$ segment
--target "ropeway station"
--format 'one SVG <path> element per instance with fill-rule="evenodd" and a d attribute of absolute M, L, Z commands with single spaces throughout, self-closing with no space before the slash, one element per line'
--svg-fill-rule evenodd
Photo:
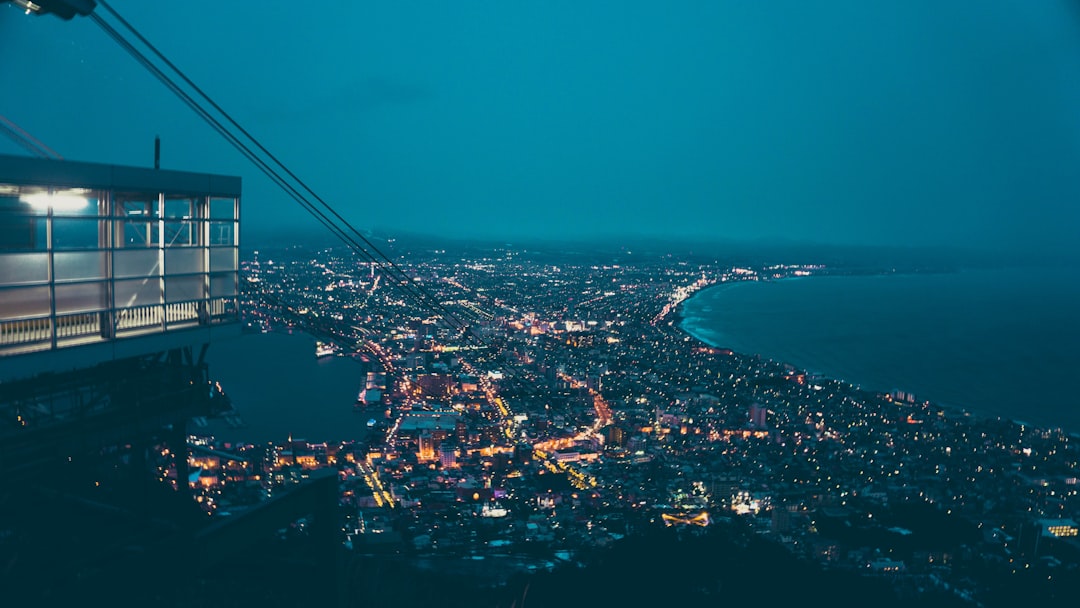
<path fill-rule="evenodd" d="M 211 384 L 205 357 L 212 342 L 241 334 L 238 269 L 241 182 L 239 177 L 0 155 L 0 480 L 5 523 L 0 523 L 0 549 L 14 556 L 0 577 L 0 605 L 36 605 L 64 589 L 66 601 L 106 596 L 119 584 L 142 599 L 158 597 L 156 570 L 204 577 L 219 572 L 219 565 L 252 553 L 254 546 L 298 518 L 314 516 L 318 525 L 312 528 L 320 563 L 332 564 L 337 552 L 336 473 L 322 473 L 242 514 L 219 520 L 197 510 L 190 492 L 187 423 L 193 417 L 211 417 L 230 409 L 229 399 Z"/>
<path fill-rule="evenodd" d="M 0 155 L 0 383 L 48 371 L 58 372 L 146 353 L 204 346 L 217 337 L 239 332 L 238 259 L 240 179 L 235 177 Z"/>
<path fill-rule="evenodd" d="M 231 409 L 230 399 L 211 382 L 205 356 L 212 343 L 241 334 L 239 257 L 241 181 L 238 177 L 157 169 L 143 168 L 66 160 L 1 115 L 0 132 L 40 158 L 0 155 L 0 480 L 0 606 L 96 604 L 125 605 L 192 605 L 213 597 L 228 602 L 305 597 L 305 603 L 342 602 L 337 473 L 319 470 L 292 487 L 221 515 L 197 508 L 192 492 L 187 426 L 189 419 L 211 417 Z M 12 1 L 29 14 L 52 14 L 65 20 L 86 15 L 144 66 L 165 64 L 238 129 L 243 130 L 111 7 L 100 0 L 0 0 L 0 6 Z M 303 521 L 303 539 L 285 546 L 275 541 L 279 532 Z M 259 164 L 251 147 L 266 150 L 245 132 L 253 147 L 231 141 L 244 156 Z M 285 565 L 302 574 L 303 586 L 277 575 Z M 158 78 L 180 96 L 175 80 L 152 68 Z M 130 43 L 132 35 L 160 61 L 152 60 Z M 185 102 L 201 115 L 206 107 L 188 97 Z M 227 128 L 211 117 L 209 121 L 224 135 Z"/>
<path fill-rule="evenodd" d="M 213 388 L 204 356 L 213 342 L 241 334 L 238 269 L 241 181 L 239 177 L 0 155 L 0 480 L 5 523 L 0 523 L 0 550 L 13 556 L 0 578 L 0 605 L 109 597 L 112 589 L 125 588 L 130 598 L 169 596 L 169 583 L 160 591 L 156 572 L 168 572 L 180 579 L 220 572 L 219 565 L 250 554 L 258 543 L 298 518 L 316 514 L 318 547 L 328 564 L 336 553 L 336 474 L 320 475 L 245 512 L 222 520 L 198 511 L 190 492 L 187 423 L 193 417 L 211 417 L 231 408 L 228 398 Z"/>
<path fill-rule="evenodd" d="M 212 340 L 239 334 L 238 267 L 240 179 L 235 177 L 0 155 L 0 475 L 28 474 L 58 458 L 69 460 L 119 442 L 130 446 L 132 433 L 148 441 L 158 438 L 160 429 L 171 429 L 170 443 L 184 445 L 184 422 L 192 416 L 212 414 L 204 356 Z M 178 458 L 178 471 L 187 465 Z"/>

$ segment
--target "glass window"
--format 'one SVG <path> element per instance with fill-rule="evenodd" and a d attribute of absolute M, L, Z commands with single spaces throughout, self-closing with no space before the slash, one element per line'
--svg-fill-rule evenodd
<path fill-rule="evenodd" d="M 13 285 L 38 282 L 43 283 L 48 281 L 48 253 L 8 253 L 0 255 L 0 285 Z"/>
<path fill-rule="evenodd" d="M 0 319 L 13 319 L 27 317 L 50 315 L 50 295 L 48 286 L 26 287 L 0 290 Z"/>
<path fill-rule="evenodd" d="M 20 188 L 16 186 L 12 186 L 0 184 L 0 188 L 6 193 L 0 195 L 0 214 L 7 213 L 16 213 L 20 215 L 35 216 L 42 216 L 47 215 L 48 209 L 47 205 L 32 205 L 30 201 L 33 200 L 33 193 L 26 193 L 20 194 Z"/>
<path fill-rule="evenodd" d="M 233 296 L 237 294 L 236 281 L 237 283 L 237 277 L 236 273 L 218 273 L 211 276 L 210 285 L 210 297 Z"/>
<path fill-rule="evenodd" d="M 161 274 L 157 249 L 134 249 L 130 250 L 120 250 L 113 253 L 113 267 L 114 276 L 118 278 L 131 277 L 143 277 L 156 276 Z"/>
<path fill-rule="evenodd" d="M 117 194 L 115 198 L 116 210 L 117 215 L 130 218 L 137 218 L 156 219 L 159 215 L 159 201 L 157 195 L 144 194 Z"/>
<path fill-rule="evenodd" d="M 177 302 L 191 300 L 200 300 L 206 298 L 205 286 L 206 282 L 205 276 L 200 274 L 193 276 L 171 276 L 165 279 L 165 302 Z"/>
<path fill-rule="evenodd" d="M 190 219 L 195 217 L 194 208 L 195 210 L 195 199 L 188 197 L 173 197 L 166 195 L 163 217 L 177 219 Z"/>
<path fill-rule="evenodd" d="M 194 276 L 167 277 L 165 289 L 167 303 L 192 300 L 205 299 L 205 275 L 197 275 Z"/>
<path fill-rule="evenodd" d="M 165 273 L 169 275 L 198 273 L 205 272 L 205 262 L 204 257 L 206 250 L 203 248 L 188 248 L 186 249 L 170 249 L 165 251 Z"/>
<path fill-rule="evenodd" d="M 165 244 L 168 247 L 174 247 L 196 245 L 198 241 L 198 232 L 191 221 L 168 221 L 164 222 Z"/>
<path fill-rule="evenodd" d="M 235 222 L 225 222 L 215 221 L 210 223 L 210 245 L 235 245 Z"/>
<path fill-rule="evenodd" d="M 63 285 L 55 286 L 56 314 L 62 314 L 102 310 L 107 308 L 105 283 L 100 282 Z"/>
<path fill-rule="evenodd" d="M 210 219 L 236 219 L 235 206 L 236 208 L 236 199 L 230 198 L 211 198 L 210 203 Z"/>
<path fill-rule="evenodd" d="M 160 290 L 159 279 L 139 279 L 115 282 L 115 307 L 120 308 L 127 308 L 160 303 Z"/>
<path fill-rule="evenodd" d="M 43 251 L 47 249 L 45 209 L 36 209 L 29 204 L 13 196 L 0 196 L 0 251 Z"/>
<path fill-rule="evenodd" d="M 96 216 L 99 212 L 100 201 L 97 193 L 84 189 L 59 189 L 7 186 L 7 191 L 0 199 L 10 199 L 17 202 L 22 208 L 22 212 L 34 215 L 47 215 L 51 211 L 53 216 L 79 217 Z M 0 200 L 0 208 L 7 207 L 11 205 Z"/>
<path fill-rule="evenodd" d="M 84 252 L 55 252 L 53 260 L 53 270 L 55 281 L 107 278 L 106 253 L 98 251 L 86 251 Z"/>
<path fill-rule="evenodd" d="M 210 249 L 210 271 L 235 271 L 237 268 L 237 252 L 236 248 L 214 248 Z"/>
<path fill-rule="evenodd" d="M 116 231 L 116 247 L 149 247 L 158 245 L 158 225 L 156 221 L 134 220 L 123 220 L 117 222 Z"/>
<path fill-rule="evenodd" d="M 65 249 L 95 249 L 105 246 L 100 241 L 99 235 L 101 222 L 95 219 L 56 217 L 53 220 L 53 248 L 58 250 Z"/>
<path fill-rule="evenodd" d="M 81 189 L 56 191 L 46 195 L 35 197 L 47 208 L 51 208 L 54 217 L 90 217 L 97 216 L 104 211 L 104 202 L 97 193 Z"/>

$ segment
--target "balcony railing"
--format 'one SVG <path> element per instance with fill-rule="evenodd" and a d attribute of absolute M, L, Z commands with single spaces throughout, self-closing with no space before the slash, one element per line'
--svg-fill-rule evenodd
<path fill-rule="evenodd" d="M 37 344 L 43 344 L 47 348 L 51 342 L 52 332 L 52 320 L 48 318 L 36 318 L 4 321 L 0 321 L 0 348 L 23 346 L 31 346 Z"/>
<path fill-rule="evenodd" d="M 224 297 L 215 299 L 140 306 L 117 310 L 113 313 L 108 311 L 80 313 L 43 317 L 8 320 L 0 320 L 0 355 L 24 353 L 74 345 L 107 340 L 110 335 L 120 337 L 127 335 L 183 329 L 204 325 L 237 322 L 239 318 L 238 298 Z"/>

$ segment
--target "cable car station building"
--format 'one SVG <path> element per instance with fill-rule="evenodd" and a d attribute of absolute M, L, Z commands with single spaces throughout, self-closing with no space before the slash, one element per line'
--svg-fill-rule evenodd
<path fill-rule="evenodd" d="M 317 572 L 336 573 L 337 474 L 320 471 L 302 484 L 232 517 L 191 519 L 196 504 L 190 493 L 187 423 L 192 417 L 211 417 L 231 410 L 230 399 L 211 385 L 205 355 L 212 341 L 241 334 L 238 266 L 240 178 L 216 175 L 0 155 L 0 479 L 0 501 L 22 547 L 17 564 L 0 576 L 0 605 L 37 605 L 53 589 L 63 589 L 71 601 L 111 596 L 111 589 L 137 587 L 145 597 L 156 597 L 161 571 L 211 577 L 229 560 L 248 559 L 253 547 L 300 517 L 314 517 L 311 536 L 327 566 Z M 171 460 L 171 471 L 158 469 L 162 457 Z M 77 525 L 77 539 L 68 533 L 68 525 Z M 61 546 L 65 568 L 56 560 Z"/>
<path fill-rule="evenodd" d="M 208 344 L 213 336 L 239 332 L 238 283 L 238 238 L 240 179 L 235 177 L 0 155 L 0 382 L 48 371 L 56 372 L 139 354 Z"/>
<path fill-rule="evenodd" d="M 211 414 L 205 354 L 211 340 L 240 333 L 238 293 L 239 178 L 153 169 L 0 155 L 0 475 L 37 474 L 58 459 L 69 461 L 113 446 L 164 441 L 182 447 L 187 418 Z M 187 462 L 176 462 L 182 472 Z"/>

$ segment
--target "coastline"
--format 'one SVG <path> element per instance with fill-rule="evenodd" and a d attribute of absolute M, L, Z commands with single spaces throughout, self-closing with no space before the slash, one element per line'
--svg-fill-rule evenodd
<path fill-rule="evenodd" d="M 718 290 L 726 291 L 738 283 L 765 284 L 783 282 L 793 282 L 797 279 L 872 277 L 926 275 L 922 273 L 894 273 L 840 274 L 828 273 L 808 276 L 771 277 L 761 280 L 730 281 L 711 285 L 698 291 L 675 307 L 670 314 L 673 327 L 702 344 L 710 347 L 728 350 L 742 357 L 754 358 L 790 366 L 804 373 L 851 386 L 872 395 L 887 395 L 893 390 L 909 391 L 910 387 L 902 387 L 900 382 L 881 387 L 855 379 L 852 375 L 823 370 L 793 361 L 784 356 L 771 356 L 746 347 L 738 340 L 729 338 L 724 327 L 707 327 L 697 324 L 702 320 L 700 315 L 687 315 L 685 307 L 706 292 L 712 293 L 714 299 Z M 1037 422 L 1032 423 L 1018 416 L 996 412 L 991 408 L 986 409 L 960 404 L 954 400 L 943 400 L 932 395 L 926 397 L 921 390 L 915 392 L 918 397 L 917 403 L 926 404 L 944 412 L 951 418 L 966 418 L 984 421 L 1004 421 L 1017 426 L 1041 430 L 1055 430 L 1080 440 L 1080 427 L 1074 424 Z M 707 305 L 703 311 L 707 312 L 711 309 Z"/>

